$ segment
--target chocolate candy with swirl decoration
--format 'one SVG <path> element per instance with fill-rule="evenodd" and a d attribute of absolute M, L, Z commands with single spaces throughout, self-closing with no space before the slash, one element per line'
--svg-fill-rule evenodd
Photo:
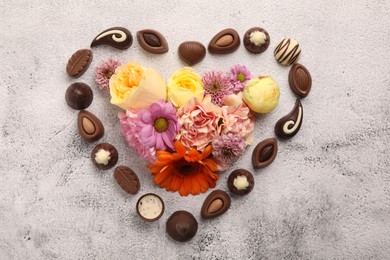
<path fill-rule="evenodd" d="M 275 134 L 281 138 L 289 138 L 294 136 L 299 130 L 302 124 L 303 118 L 303 108 L 301 103 L 299 99 L 297 99 L 295 105 L 293 109 L 290 113 L 278 120 L 278 121 L 275 126 Z"/>
<path fill-rule="evenodd" d="M 282 65 L 287 66 L 292 64 L 298 61 L 300 57 L 301 51 L 299 43 L 294 39 L 288 38 L 284 38 L 282 41 L 281 40 L 275 49 L 274 52 L 275 59 Z"/>
<path fill-rule="evenodd" d="M 127 49 L 132 45 L 133 39 L 131 34 L 130 31 L 125 28 L 121 27 L 113 27 L 104 31 L 95 37 L 91 44 L 91 48 L 100 45 L 108 45 L 115 48 L 123 50 Z"/>

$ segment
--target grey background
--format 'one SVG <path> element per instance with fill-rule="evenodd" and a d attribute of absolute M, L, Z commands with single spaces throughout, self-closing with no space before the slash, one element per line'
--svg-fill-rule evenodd
<path fill-rule="evenodd" d="M 257 1 L 124 1 L 1 1 L 0 30 L 0 259 L 262 259 L 390 259 L 390 253 L 390 122 L 389 118 L 390 84 L 390 3 L 384 0 L 366 1 Z M 247 168 L 255 174 L 255 189 L 247 196 L 239 198 L 232 195 L 232 206 L 227 213 L 213 220 L 201 221 L 199 211 L 208 193 L 184 198 L 154 186 L 144 162 L 139 161 L 122 139 L 116 115 L 119 109 L 109 104 L 109 96 L 99 91 L 93 80 L 94 69 L 104 58 L 115 57 L 125 62 L 134 60 L 157 69 L 165 80 L 184 64 L 178 59 L 177 46 L 185 40 L 197 40 L 206 45 L 217 32 L 228 27 L 235 28 L 241 36 L 252 26 L 264 27 L 271 35 L 271 44 L 267 52 L 260 55 L 249 54 L 242 45 L 235 53 L 224 56 L 207 55 L 203 62 L 194 67 L 200 73 L 213 69 L 226 71 L 236 63 L 248 66 L 254 75 L 272 75 L 282 88 L 279 106 L 271 114 L 256 117 L 255 144 L 266 138 L 274 136 L 273 127 L 277 120 L 293 108 L 295 97 L 288 86 L 287 76 L 289 69 L 278 65 L 273 58 L 273 48 L 282 37 L 295 37 L 301 44 L 303 53 L 300 62 L 308 68 L 313 78 L 313 87 L 308 97 L 302 100 L 304 111 L 303 127 L 294 138 L 280 143 L 280 150 L 275 162 L 265 169 L 253 171 L 250 160 L 253 146 L 249 147 L 244 156 L 230 169 Z M 112 177 L 112 171 L 98 171 L 91 162 L 90 153 L 95 144 L 85 143 L 78 134 L 76 123 L 77 113 L 66 105 L 64 95 L 66 88 L 75 81 L 66 75 L 65 66 L 72 53 L 81 48 L 86 48 L 97 34 L 111 26 L 125 26 L 135 35 L 138 30 L 152 28 L 162 32 L 170 45 L 170 52 L 159 56 L 143 52 L 136 39 L 130 49 L 121 52 L 108 47 L 95 48 L 91 68 L 78 80 L 91 85 L 95 98 L 89 109 L 101 119 L 107 131 L 102 140 L 114 144 L 120 152 L 119 164 L 128 165 L 137 172 L 142 184 L 139 194 L 131 196 L 122 191 Z M 194 214 L 199 223 L 198 233 L 189 243 L 178 243 L 169 238 L 165 231 L 166 220 L 175 210 L 187 210 Z M 135 213 L 135 201 L 146 192 L 158 193 L 166 202 L 166 213 L 157 223 L 143 223 Z M 216 188 L 226 190 L 228 171 L 221 176 Z"/>

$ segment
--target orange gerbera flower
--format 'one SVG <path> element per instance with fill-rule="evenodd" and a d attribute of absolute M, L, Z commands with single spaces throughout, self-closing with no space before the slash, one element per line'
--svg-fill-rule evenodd
<path fill-rule="evenodd" d="M 207 191 L 210 187 L 212 188 L 216 186 L 216 182 L 219 176 L 213 172 L 218 170 L 217 164 L 211 159 L 207 158 L 211 153 L 212 149 L 210 145 L 206 147 L 202 153 L 199 153 L 195 148 L 187 153 L 185 148 L 180 141 L 176 141 L 174 145 L 177 153 L 171 153 L 164 151 L 158 151 L 157 156 L 158 158 L 154 164 L 147 165 L 154 177 L 154 183 L 161 188 L 165 188 L 166 190 L 175 192 L 178 191 L 181 196 L 186 196 L 189 194 L 196 195 Z"/>

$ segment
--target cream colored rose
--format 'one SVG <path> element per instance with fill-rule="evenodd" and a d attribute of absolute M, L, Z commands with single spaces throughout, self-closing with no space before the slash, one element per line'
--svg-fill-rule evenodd
<path fill-rule="evenodd" d="M 177 71 L 169 78 L 168 83 L 168 98 L 174 106 L 179 108 L 186 104 L 188 100 L 194 97 L 201 101 L 202 101 L 204 94 L 204 87 L 200 76 L 191 68 L 186 67 Z"/>
<path fill-rule="evenodd" d="M 279 87 L 276 82 L 273 78 L 269 76 L 261 77 L 254 78 L 247 82 L 244 89 L 243 94 L 243 99 L 250 109 L 258 113 L 267 113 L 272 111 L 277 105 L 279 100 L 280 92 Z"/>
<path fill-rule="evenodd" d="M 109 84 L 110 86 L 111 103 L 120 107 L 126 110 L 130 109 L 137 110 L 148 108 L 151 104 L 156 102 L 161 99 L 166 100 L 166 84 L 157 71 L 151 68 L 142 67 L 139 63 L 131 62 L 124 66 L 121 66 L 116 69 L 115 74 L 111 76 Z"/>

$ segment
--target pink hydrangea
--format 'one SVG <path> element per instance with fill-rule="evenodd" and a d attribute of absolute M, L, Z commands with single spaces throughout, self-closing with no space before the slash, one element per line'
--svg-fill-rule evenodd
<path fill-rule="evenodd" d="M 222 110 L 221 108 L 211 103 L 211 96 L 207 94 L 202 102 L 194 98 L 189 100 L 177 113 L 180 130 L 176 138 L 188 149 L 192 149 L 194 148 L 200 151 L 203 151 L 205 147 L 213 141 L 215 137 L 219 136 L 221 131 L 222 115 L 221 117 Z"/>
<path fill-rule="evenodd" d="M 121 131 L 124 137 L 131 148 L 143 159 L 147 161 L 153 163 L 156 159 L 156 149 L 153 147 L 148 147 L 142 142 L 140 130 L 137 126 L 139 119 L 137 115 L 134 111 L 128 110 L 127 109 L 126 113 L 121 112 L 117 113 L 120 120 Z"/>
<path fill-rule="evenodd" d="M 255 122 L 254 117 L 252 113 L 248 107 L 243 103 L 237 105 L 231 106 L 223 106 L 222 110 L 224 122 L 223 123 L 221 132 L 224 134 L 232 133 L 233 134 L 237 134 L 244 139 L 246 144 L 251 144 L 253 140 L 252 134 L 254 127 Z"/>

